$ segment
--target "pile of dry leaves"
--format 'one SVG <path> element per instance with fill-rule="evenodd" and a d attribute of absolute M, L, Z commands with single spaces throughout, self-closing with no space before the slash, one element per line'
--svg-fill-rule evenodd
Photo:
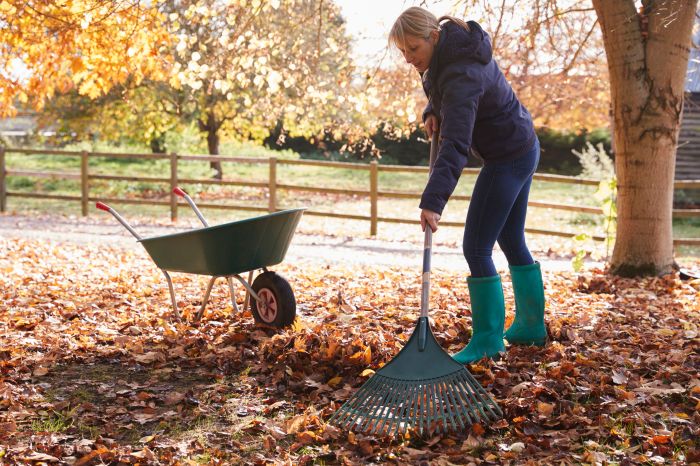
<path fill-rule="evenodd" d="M 681 281 L 677 276 L 638 280 L 609 278 L 599 270 L 582 274 L 545 274 L 550 341 L 545 348 L 511 348 L 499 362 L 482 362 L 468 368 L 498 401 L 506 416 L 494 425 L 475 425 L 466 433 L 426 437 L 377 438 L 340 431 L 325 421 L 374 371 L 394 356 L 412 332 L 418 313 L 421 281 L 417 271 L 389 269 L 296 268 L 286 263 L 278 267 L 295 287 L 299 318 L 293 327 L 282 331 L 256 326 L 249 312 L 233 315 L 223 281 L 218 282 L 208 311 L 199 325 L 171 321 L 167 284 L 146 254 L 92 246 L 0 238 L 0 463 L 93 464 L 418 464 L 558 463 L 569 464 L 682 464 L 700 461 L 700 356 L 698 352 L 700 316 L 700 281 Z M 433 275 L 432 311 L 433 329 L 442 347 L 454 352 L 470 339 L 467 287 L 463 276 L 437 271 Z M 207 277 L 176 275 L 175 284 L 185 316 L 191 318 L 197 310 Z M 512 293 L 506 278 L 507 320 L 512 320 Z"/>

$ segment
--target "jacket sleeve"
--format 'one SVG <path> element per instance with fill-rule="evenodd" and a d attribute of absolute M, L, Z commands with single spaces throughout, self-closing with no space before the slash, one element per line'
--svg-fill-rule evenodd
<path fill-rule="evenodd" d="M 421 197 L 420 208 L 427 209 L 441 214 L 449 198 L 454 191 L 462 171 L 467 163 L 469 150 L 472 143 L 472 135 L 478 106 L 480 98 L 483 93 L 483 85 L 477 74 L 471 77 L 468 68 L 463 66 L 459 67 L 447 67 L 441 74 L 439 82 L 439 88 L 442 92 L 440 114 L 440 144 L 438 156 L 427 184 Z"/>

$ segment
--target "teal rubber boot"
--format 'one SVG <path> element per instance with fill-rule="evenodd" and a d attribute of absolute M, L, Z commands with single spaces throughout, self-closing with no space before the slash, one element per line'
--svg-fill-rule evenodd
<path fill-rule="evenodd" d="M 545 298 L 540 264 L 536 262 L 534 264 L 522 266 L 510 266 L 516 307 L 514 320 L 504 336 L 510 344 L 544 346 L 547 338 L 547 333 L 544 321 Z"/>
<path fill-rule="evenodd" d="M 464 364 L 472 363 L 486 357 L 493 358 L 505 351 L 503 339 L 503 333 L 505 314 L 504 298 L 500 276 L 496 275 L 489 277 L 469 277 L 467 281 L 471 300 L 472 312 L 472 337 L 467 346 L 458 353 L 452 356 L 455 361 Z"/>

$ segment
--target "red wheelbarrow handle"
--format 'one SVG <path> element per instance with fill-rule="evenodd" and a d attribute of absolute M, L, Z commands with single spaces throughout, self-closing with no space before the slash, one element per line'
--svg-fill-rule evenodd
<path fill-rule="evenodd" d="M 173 188 L 173 193 L 179 196 L 184 198 L 191 207 L 201 222 L 207 228 L 209 225 L 205 218 L 192 199 L 183 189 L 179 187 Z"/>
<path fill-rule="evenodd" d="M 96 208 L 101 210 L 109 212 L 111 209 L 108 205 L 101 202 L 97 202 L 96 204 Z"/>
<path fill-rule="evenodd" d="M 137 240 L 141 240 L 140 236 L 128 223 L 118 212 L 106 204 L 100 202 L 96 202 L 96 208 L 101 210 L 106 211 L 113 215 Z"/>

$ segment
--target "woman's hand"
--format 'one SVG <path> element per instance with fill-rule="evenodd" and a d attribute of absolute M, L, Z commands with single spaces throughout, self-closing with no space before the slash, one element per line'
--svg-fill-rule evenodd
<path fill-rule="evenodd" d="M 434 132 L 438 131 L 438 121 L 436 116 L 432 114 L 428 114 L 426 118 L 424 123 L 426 135 L 427 135 L 428 139 L 431 139 Z"/>
<path fill-rule="evenodd" d="M 437 231 L 438 227 L 438 223 L 441 217 L 440 214 L 427 209 L 421 209 L 420 219 L 422 231 L 425 231 L 426 225 L 429 225 L 433 233 Z"/>

